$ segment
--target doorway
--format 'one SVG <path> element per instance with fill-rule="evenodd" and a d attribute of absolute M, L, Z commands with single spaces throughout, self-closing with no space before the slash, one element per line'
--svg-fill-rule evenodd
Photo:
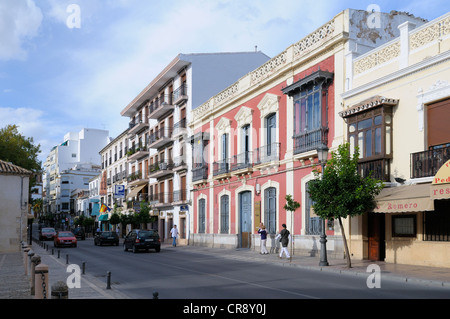
<path fill-rule="evenodd" d="M 252 214 L 251 195 L 251 191 L 246 191 L 239 194 L 239 202 L 240 220 L 239 227 L 240 225 L 239 234 L 239 248 L 251 248 L 252 220 Z"/>
<path fill-rule="evenodd" d="M 368 216 L 368 259 L 374 261 L 384 261 L 386 256 L 385 239 L 385 214 L 379 213 L 369 213 Z"/>

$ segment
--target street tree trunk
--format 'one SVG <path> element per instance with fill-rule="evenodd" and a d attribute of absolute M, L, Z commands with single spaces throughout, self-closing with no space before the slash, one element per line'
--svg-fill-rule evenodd
<path fill-rule="evenodd" d="M 343 238 L 344 245 L 346 258 L 347 260 L 347 267 L 349 268 L 353 267 L 351 265 L 351 260 L 349 252 L 348 245 L 345 234 L 345 231 L 343 226 L 341 217 L 338 217 L 339 223 L 340 225 Z"/>

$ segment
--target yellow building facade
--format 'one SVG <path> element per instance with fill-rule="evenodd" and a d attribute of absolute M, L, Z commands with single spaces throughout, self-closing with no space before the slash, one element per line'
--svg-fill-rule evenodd
<path fill-rule="evenodd" d="M 376 200 L 377 204 L 375 210 L 348 222 L 350 253 L 352 258 L 360 259 L 383 260 L 389 263 L 410 264 L 427 266 L 450 267 L 450 157 L 450 12 L 419 27 L 408 21 L 399 26 L 401 36 L 359 57 L 351 53 L 347 54 L 346 75 L 346 91 L 342 95 L 343 103 L 340 115 L 345 124 L 343 133 L 352 148 L 359 146 L 360 154 L 360 173 L 365 174 L 372 172 L 373 176 L 383 181 L 385 187 Z"/>

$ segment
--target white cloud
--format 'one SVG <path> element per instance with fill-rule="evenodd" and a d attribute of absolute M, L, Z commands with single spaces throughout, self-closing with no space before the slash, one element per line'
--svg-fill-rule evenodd
<path fill-rule="evenodd" d="M 46 113 L 43 111 L 31 108 L 18 108 L 0 107 L 0 128 L 4 128 L 8 125 L 17 125 L 20 133 L 26 137 L 32 137 L 35 145 L 40 145 L 41 153 L 38 158 L 43 161 L 53 147 L 62 140 L 65 133 L 67 133 L 63 123 L 59 123 L 53 122 L 46 117 Z"/>
<path fill-rule="evenodd" d="M 21 59 L 25 59 L 27 55 L 26 51 L 23 47 L 24 43 L 29 39 L 35 37 L 38 33 L 43 17 L 41 10 L 36 6 L 33 0 L 2 0 L 0 3 L 0 60 Z"/>

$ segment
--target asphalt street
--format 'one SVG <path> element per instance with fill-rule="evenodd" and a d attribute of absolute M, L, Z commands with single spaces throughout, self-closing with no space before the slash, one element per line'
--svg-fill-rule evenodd
<path fill-rule="evenodd" d="M 438 287 L 395 281 L 383 281 L 383 285 L 378 289 L 370 289 L 367 284 L 367 276 L 352 276 L 292 267 L 280 267 L 273 263 L 260 262 L 233 258 L 228 255 L 226 250 L 218 249 L 204 249 L 196 247 L 172 247 L 167 245 L 158 253 L 152 250 L 135 254 L 130 251 L 124 252 L 122 246 L 95 246 L 92 239 L 79 241 L 77 248 L 61 248 L 61 258 L 68 256 L 70 264 L 77 264 L 81 267 L 84 261 L 86 272 L 101 282 L 106 282 L 107 274 L 111 272 L 111 284 L 114 289 L 133 299 L 151 299 L 154 292 L 158 292 L 160 298 L 169 299 L 320 299 L 324 298 L 357 299 L 448 298 L 449 292 Z M 265 257 L 273 259 L 279 258 L 274 254 Z"/>

